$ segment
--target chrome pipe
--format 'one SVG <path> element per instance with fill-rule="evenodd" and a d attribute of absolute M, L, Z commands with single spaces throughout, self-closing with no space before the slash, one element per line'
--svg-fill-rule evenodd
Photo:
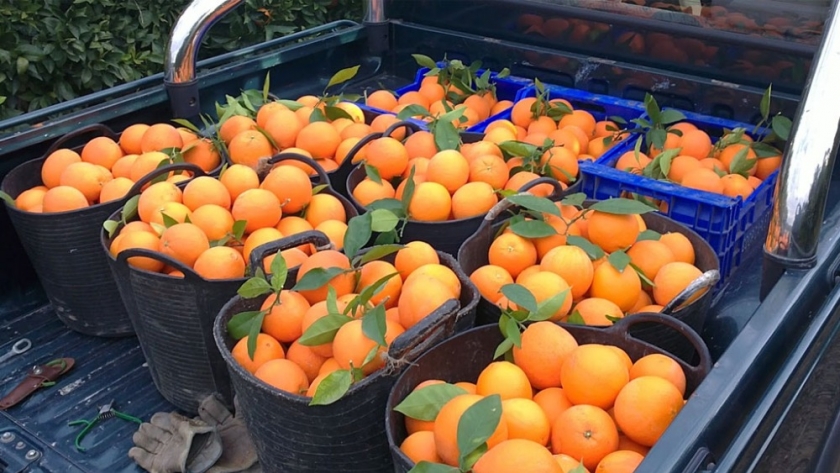
<path fill-rule="evenodd" d="M 382 23 L 386 21 L 385 9 L 384 4 L 384 0 L 368 0 L 364 22 L 367 23 Z"/>
<path fill-rule="evenodd" d="M 815 266 L 817 247 L 833 168 L 840 142 L 840 109 L 838 105 L 837 78 L 840 73 L 840 4 L 835 0 L 825 26 L 821 44 L 814 57 L 809 81 L 805 88 L 798 108 L 782 163 L 774 197 L 775 202 L 764 248 L 765 255 L 769 262 L 788 269 L 805 269 Z"/>
<path fill-rule="evenodd" d="M 171 108 L 175 117 L 191 118 L 199 114 L 198 89 L 196 77 L 196 65 L 198 52 L 204 35 L 215 23 L 233 9 L 242 4 L 244 0 L 193 0 L 181 14 L 172 30 L 166 49 L 164 64 L 164 82 L 170 97 Z"/>

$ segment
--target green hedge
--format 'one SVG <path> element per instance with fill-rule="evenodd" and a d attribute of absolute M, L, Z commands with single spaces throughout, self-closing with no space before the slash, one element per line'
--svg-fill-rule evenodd
<path fill-rule="evenodd" d="M 166 42 L 174 22 L 190 0 L 14 0 L 0 4 L 0 119 L 6 118 L 161 72 Z M 206 35 L 200 55 L 206 57 L 232 50 L 342 18 L 359 19 L 362 11 L 361 0 L 246 0 L 245 4 L 230 13 Z"/>

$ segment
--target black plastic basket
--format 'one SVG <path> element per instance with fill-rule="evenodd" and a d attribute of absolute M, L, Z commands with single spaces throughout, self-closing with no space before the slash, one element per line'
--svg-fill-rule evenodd
<path fill-rule="evenodd" d="M 329 178 L 329 182 L 333 189 L 343 196 L 348 196 L 346 185 L 348 176 L 355 166 L 352 164 L 351 160 L 353 153 L 348 153 L 347 158 L 335 169 L 326 173 Z M 382 114 L 361 106 L 361 108 L 365 118 L 365 123 L 370 124 L 372 120 Z"/>
<path fill-rule="evenodd" d="M 477 291 L 450 255 L 439 252 L 441 263 L 456 271 L 462 284 L 461 301 L 450 300 L 395 340 L 389 350 L 390 357 L 408 362 L 391 365 L 374 373 L 352 387 L 345 396 L 331 405 L 310 407 L 308 398 L 276 389 L 260 381 L 241 367 L 229 353 L 236 342 L 227 333 L 227 323 L 235 313 L 258 309 L 265 298 L 246 299 L 236 296 L 223 307 L 215 323 L 214 332 L 217 345 L 229 369 L 242 415 L 254 442 L 264 471 L 279 472 L 388 472 L 393 471 L 382 415 L 389 394 L 401 371 L 429 348 L 453 335 L 460 325 L 471 325 L 479 295 Z"/>
<path fill-rule="evenodd" d="M 136 333 L 156 387 L 167 400 L 184 411 L 195 413 L 203 397 L 214 392 L 221 394 L 228 404 L 232 405 L 232 393 L 227 369 L 213 342 L 213 322 L 220 309 L 233 297 L 246 278 L 207 280 L 197 274 L 193 269 L 174 259 L 160 253 L 143 249 L 125 249 L 115 258 L 108 252 L 112 239 L 102 230 L 99 252 L 104 250 Z M 159 260 L 183 273 L 183 278 L 143 270 L 129 265 L 127 259 L 134 256 L 144 256 Z M 307 157 L 287 153 L 272 157 L 272 164 L 287 159 L 298 160 L 314 167 L 327 182 L 323 170 Z M 356 211 L 348 201 L 329 187 L 322 191 L 341 199 L 349 218 L 356 215 Z M 295 235 L 277 241 L 284 249 L 300 246 Z M 267 244 L 256 248 L 250 256 L 266 252 Z M 117 222 L 121 220 L 121 210 L 117 210 L 109 219 Z M 327 246 L 329 241 L 319 241 L 319 246 Z"/>
<path fill-rule="evenodd" d="M 135 334 L 99 242 L 103 222 L 158 175 L 175 170 L 189 170 L 201 175 L 205 173 L 196 166 L 188 164 L 173 164 L 156 170 L 137 182 L 123 198 L 72 211 L 45 214 L 26 212 L 7 204 L 6 208 L 16 232 L 59 319 L 72 330 L 88 335 L 107 337 L 129 336 Z M 104 125 L 96 124 L 77 130 L 58 139 L 47 151 L 43 157 L 20 164 L 7 174 L 0 185 L 1 190 L 15 199 L 26 190 L 43 184 L 41 178 L 41 168 L 49 155 L 66 143 L 89 133 L 95 133 L 117 140 L 119 136 Z"/>
<path fill-rule="evenodd" d="M 477 231 L 484 217 L 480 215 L 467 218 L 437 222 L 425 222 L 409 220 L 404 227 L 400 242 L 405 243 L 416 241 L 422 241 L 428 243 L 437 250 L 453 255 L 457 255 L 458 250 L 466 239 Z M 348 197 L 360 213 L 368 210 L 358 202 L 352 194 L 352 190 L 367 177 L 364 166 L 360 164 L 349 173 L 346 185 L 348 192 Z M 382 133 L 374 133 L 361 140 L 349 153 L 346 161 L 350 161 L 360 148 L 371 141 L 384 136 L 389 136 L 397 127 L 405 127 L 415 132 L 420 128 L 412 122 L 399 122 L 394 124 Z M 575 183 L 564 190 L 557 185 L 556 190 L 551 197 L 554 200 L 560 200 L 566 195 L 578 192 L 581 186 L 580 178 Z M 484 135 L 480 133 L 461 133 L 463 143 L 472 143 L 483 140 Z M 541 183 L 551 183 L 551 179 L 543 178 L 524 185 L 520 190 L 525 191 Z"/>
<path fill-rule="evenodd" d="M 385 425 L 395 472 L 406 473 L 415 465 L 399 448 L 407 436 L 404 415 L 393 409 L 423 381 L 434 379 L 451 383 L 462 382 L 476 382 L 481 371 L 492 362 L 496 347 L 504 340 L 498 326 L 482 326 L 458 335 L 436 346 L 418 359 L 399 377 L 388 399 L 385 412 L 386 420 Z M 601 344 L 617 346 L 625 351 L 633 361 L 650 354 L 670 354 L 656 346 L 633 337 L 631 327 L 641 323 L 658 325 L 677 334 L 684 344 L 692 348 L 697 354 L 698 364 L 692 365 L 674 357 L 684 370 L 686 377 L 686 395 L 695 391 L 712 367 L 711 356 L 701 337 L 685 324 L 675 319 L 659 314 L 646 313 L 618 321 L 615 325 L 603 329 L 584 326 L 564 326 L 580 344 Z"/>
<path fill-rule="evenodd" d="M 487 215 L 478 230 L 464 242 L 458 253 L 458 261 L 465 273 L 469 275 L 478 268 L 488 264 L 488 251 L 499 229 L 507 218 L 501 218 L 501 214 L 514 205 L 505 200 L 501 202 Z M 702 272 L 720 270 L 719 261 L 713 249 L 705 240 L 692 230 L 658 213 L 651 212 L 641 215 L 648 229 L 661 233 L 681 233 L 689 239 L 695 251 L 695 264 Z M 673 355 L 686 359 L 691 356 L 691 351 L 684 344 L 682 338 L 670 330 L 664 329 L 661 324 L 639 324 L 633 331 L 634 336 L 667 350 Z M 684 305 L 670 315 L 686 324 L 701 334 L 712 300 L 713 292 L 708 289 L 703 295 L 689 304 Z M 502 311 L 493 303 L 482 296 L 477 309 L 476 325 L 497 324 Z M 595 201 L 584 201 L 584 208 L 592 205 Z M 571 324 L 561 324 L 565 327 L 575 326 Z"/>

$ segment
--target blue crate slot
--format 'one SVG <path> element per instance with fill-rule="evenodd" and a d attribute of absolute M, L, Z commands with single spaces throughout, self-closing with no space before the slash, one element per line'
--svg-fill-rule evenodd
<path fill-rule="evenodd" d="M 574 109 L 586 110 L 592 114 L 597 121 L 605 120 L 612 116 L 619 116 L 627 121 L 641 117 L 645 112 L 644 105 L 640 102 L 600 95 L 565 87 L 543 84 L 548 93 L 549 99 L 564 99 L 571 103 Z M 493 121 L 511 119 L 511 110 L 509 109 L 485 120 L 468 129 L 468 131 L 479 132 L 484 132 Z M 521 89 L 513 101 L 518 101 L 524 98 L 537 96 L 537 87 L 533 85 Z"/>
<path fill-rule="evenodd" d="M 583 177 L 583 190 L 590 198 L 603 199 L 618 197 L 629 193 L 667 202 L 667 209 L 664 213 L 673 219 L 690 227 L 710 243 L 720 259 L 722 277 L 717 289 L 724 287 L 728 278 L 741 265 L 743 256 L 763 238 L 762 232 L 766 232 L 767 219 L 773 204 L 773 192 L 779 171 L 769 175 L 747 199 L 729 197 L 713 193 L 687 188 L 677 184 L 652 179 L 615 169 L 616 161 L 625 153 L 633 150 L 639 134 L 634 134 L 611 149 L 595 162 L 581 162 L 580 166 Z M 683 111 L 687 121 L 710 134 L 714 143 L 719 140 L 725 129 L 745 128 L 749 134 L 754 127 L 747 124 Z"/>

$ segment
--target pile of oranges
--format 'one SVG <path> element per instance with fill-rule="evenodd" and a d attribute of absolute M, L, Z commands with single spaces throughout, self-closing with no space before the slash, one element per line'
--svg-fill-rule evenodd
<path fill-rule="evenodd" d="M 330 250 L 315 253 L 301 265 L 297 277 L 298 282 L 313 268 L 341 268 L 349 270 L 336 276 L 320 289 L 302 291 L 284 290 L 280 292 L 280 303 L 276 304 L 276 297 L 273 293 L 264 302 L 261 309 L 269 312 L 264 319 L 253 358 L 248 355 L 247 337 L 240 339 L 232 350 L 232 356 L 242 367 L 269 385 L 294 394 L 313 396 L 322 380 L 335 370 L 360 368 L 366 377 L 386 365 L 384 355 L 393 341 L 451 299 L 461 298 L 461 284 L 455 272 L 441 263 L 438 254 L 429 244 L 413 241 L 397 252 L 393 264 L 383 260 L 373 260 L 351 270 L 351 261 L 341 252 Z M 352 310 L 332 341 L 313 346 L 303 345 L 299 340 L 314 323 L 329 315 L 327 302 L 328 286 L 337 292 L 336 308 L 342 313 L 360 293 L 382 278 L 387 278 L 387 283 L 364 305 Z M 378 355 L 364 365 L 365 357 L 378 345 L 363 333 L 361 318 L 371 306 L 385 304 L 386 312 L 385 346 L 380 347 Z"/>
<path fill-rule="evenodd" d="M 347 228 L 347 215 L 342 202 L 334 196 L 326 193 L 313 194 L 313 187 L 308 175 L 297 167 L 282 161 L 260 181 L 256 171 L 242 164 L 233 165 L 224 170 L 219 178 L 204 176 L 193 179 L 182 188 L 169 181 L 153 183 L 141 193 L 137 205 L 139 220 L 128 222 L 111 241 L 110 252 L 114 256 L 127 249 L 142 248 L 162 253 L 193 269 L 205 279 L 227 279 L 244 277 L 251 251 L 260 245 L 305 231 L 316 229 L 322 231 L 340 248 Z M 127 260 L 132 266 L 149 271 L 162 272 L 174 277 L 183 277 L 183 273 L 155 259 L 144 257 L 132 257 Z M 311 244 L 282 252 L 291 267 L 304 262 L 312 251 Z"/>
<path fill-rule="evenodd" d="M 579 209 L 574 206 L 556 203 L 563 217 L 544 215 L 545 221 L 557 231 L 555 235 L 539 238 L 527 238 L 514 234 L 509 226 L 493 241 L 488 250 L 488 264 L 475 269 L 470 277 L 483 297 L 503 309 L 516 309 L 516 304 L 508 300 L 501 292 L 503 286 L 515 283 L 530 291 L 539 304 L 568 289 L 570 295 L 550 320 L 567 322 L 572 321 L 598 326 L 611 325 L 614 320 L 637 312 L 660 312 L 664 306 L 703 273 L 695 265 L 694 249 L 687 237 L 679 233 L 666 233 L 655 239 L 638 239 L 646 227 L 640 215 L 621 215 Z M 605 255 L 593 261 L 585 250 L 566 241 L 572 236 L 585 239 L 601 249 Z M 623 250 L 638 270 L 629 265 L 619 270 L 609 261 L 608 254 Z"/>
<path fill-rule="evenodd" d="M 422 79 L 418 90 L 405 92 L 398 97 L 388 90 L 377 90 L 367 96 L 366 104 L 371 107 L 397 114 L 410 105 L 420 106 L 428 112 L 430 118 L 434 118 L 444 114 L 449 110 L 464 108 L 465 121 L 458 120 L 454 124 L 460 128 L 467 128 L 500 113 L 510 108 L 514 104 L 508 100 L 499 101 L 493 91 L 482 91 L 484 93 L 466 94 L 453 84 L 441 84 L 439 76 L 427 76 Z M 459 103 L 454 103 L 447 94 L 453 92 L 463 99 Z"/>
<path fill-rule="evenodd" d="M 473 466 L 473 473 L 542 472 L 570 473 L 581 467 L 587 472 L 626 473 L 634 471 L 685 404 L 686 376 L 679 364 L 668 356 L 652 354 L 634 361 L 620 347 L 598 344 L 579 344 L 568 331 L 552 322 L 536 322 L 522 332 L 521 348 L 513 348 L 513 363 L 506 361 L 493 362 L 483 369 L 476 381 L 455 383 L 463 392 L 443 402 L 434 418 L 419 419 L 406 416 L 407 437 L 400 446 L 402 452 L 416 463 L 423 461 L 457 466 L 459 459 L 458 424 L 467 409 L 485 397 L 499 395 L 502 408 L 501 419 L 487 442 L 488 449 Z M 416 387 L 414 392 L 446 382 L 442 380 L 427 380 Z"/>
<path fill-rule="evenodd" d="M 195 164 L 207 172 L 217 168 L 221 163 L 221 156 L 209 139 L 199 137 L 190 130 L 162 123 L 152 125 L 138 124 L 129 126 L 121 135 L 118 142 L 106 137 L 97 137 L 86 143 L 80 153 L 64 148 L 52 152 L 45 160 L 41 170 L 42 185 L 24 191 L 15 199 L 15 206 L 23 211 L 41 213 L 65 212 L 123 198 L 137 181 L 156 169 L 163 162 L 172 162 L 173 158 L 162 150 L 179 149 L 185 162 Z M 171 174 L 169 179 L 174 182 L 188 178 L 182 174 Z"/>
<path fill-rule="evenodd" d="M 642 175 L 645 167 L 651 163 L 655 157 L 664 151 L 674 150 L 678 154 L 671 159 L 667 174 L 667 180 L 685 187 L 745 199 L 766 179 L 781 166 L 781 155 L 759 158 L 751 146 L 753 139 L 744 132 L 738 141 L 727 145 L 724 136 L 718 144 L 714 145 L 708 133 L 687 122 L 681 122 L 670 126 L 662 151 L 650 145 L 648 153 L 637 153 L 633 150 L 625 153 L 616 161 L 615 169 Z"/>

